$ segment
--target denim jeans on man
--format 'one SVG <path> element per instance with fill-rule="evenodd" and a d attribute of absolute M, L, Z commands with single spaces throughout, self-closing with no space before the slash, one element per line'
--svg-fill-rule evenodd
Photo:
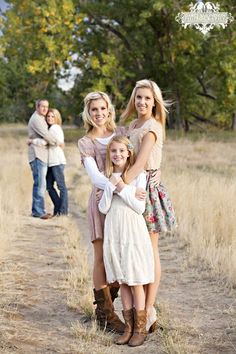
<path fill-rule="evenodd" d="M 37 158 L 30 162 L 30 164 L 33 176 L 33 184 L 32 205 L 32 216 L 36 217 L 40 217 L 45 214 L 45 210 L 44 197 L 46 190 L 46 180 L 47 168 L 47 164 L 41 161 L 41 160 Z"/>
<path fill-rule="evenodd" d="M 47 185 L 47 189 L 51 199 L 54 205 L 54 215 L 67 215 L 68 213 L 68 194 L 65 182 L 64 173 L 64 169 L 65 165 L 63 164 L 62 164 L 54 166 L 48 167 L 47 178 L 46 176 Z M 60 193 L 60 195 L 58 195 L 58 193 L 54 187 L 54 182 L 56 182 L 58 188 Z"/>

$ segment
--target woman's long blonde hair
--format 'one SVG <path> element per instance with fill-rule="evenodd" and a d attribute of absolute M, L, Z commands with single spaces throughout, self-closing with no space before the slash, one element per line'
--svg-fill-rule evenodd
<path fill-rule="evenodd" d="M 154 118 L 162 124 L 163 128 L 163 130 L 165 130 L 166 118 L 166 113 L 168 112 L 167 107 L 171 104 L 163 99 L 161 90 L 155 82 L 150 80 L 145 79 L 143 80 L 137 81 L 135 87 L 132 92 L 130 99 L 125 110 L 122 114 L 121 116 L 121 120 L 125 121 L 129 118 L 136 112 L 135 105 L 135 98 L 137 90 L 137 89 L 142 88 L 146 88 L 150 89 L 153 95 L 154 101 L 154 106 L 152 110 L 152 114 Z"/>
<path fill-rule="evenodd" d="M 85 129 L 87 133 L 91 131 L 94 127 L 98 127 L 97 126 L 93 121 L 89 113 L 89 112 L 91 101 L 95 100 L 102 99 L 106 102 L 108 110 L 109 118 L 109 119 L 106 125 L 106 128 L 111 131 L 114 131 L 116 127 L 115 120 L 115 110 L 108 95 L 106 93 L 99 91 L 95 91 L 97 92 L 90 92 L 84 99 L 84 109 L 82 115 L 83 120 Z"/>
<path fill-rule="evenodd" d="M 127 137 L 122 135 L 118 135 L 114 137 L 113 137 L 107 146 L 106 156 L 105 173 L 106 177 L 110 178 L 112 174 L 114 171 L 114 166 L 111 160 L 110 155 L 110 150 L 113 143 L 114 142 L 116 142 L 124 144 L 129 152 L 129 157 L 128 155 L 127 161 L 125 165 L 124 170 L 121 176 L 123 179 L 125 183 L 126 181 L 126 175 L 129 169 L 134 165 L 135 161 L 135 156 L 134 149 L 131 143 Z"/>
<path fill-rule="evenodd" d="M 62 120 L 60 112 L 57 109 L 53 108 L 49 108 L 46 116 L 46 119 L 49 113 L 53 113 L 55 120 L 55 124 L 62 125 Z"/>

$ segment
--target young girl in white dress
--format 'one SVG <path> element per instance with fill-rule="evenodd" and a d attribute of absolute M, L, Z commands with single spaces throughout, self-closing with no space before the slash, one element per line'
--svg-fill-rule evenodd
<path fill-rule="evenodd" d="M 146 224 L 142 214 L 145 209 L 145 201 L 138 200 L 135 196 L 136 188 L 146 188 L 146 176 L 144 172 L 140 173 L 129 185 L 124 184 L 124 187 L 120 193 L 116 193 L 116 185 L 125 182 L 126 174 L 129 169 L 134 163 L 134 152 L 133 147 L 128 139 L 124 136 L 117 136 L 112 138 L 107 147 L 105 174 L 109 179 L 105 187 L 103 195 L 99 203 L 99 210 L 106 215 L 104 230 L 104 240 L 103 247 L 105 268 L 108 283 L 119 282 L 121 289 L 121 297 L 123 308 L 122 312 L 125 322 L 125 333 L 117 339 L 116 344 L 124 344 L 128 343 L 129 346 L 137 346 L 143 344 L 147 334 L 146 329 L 145 294 L 143 285 L 154 282 L 154 260 L 151 242 Z"/>

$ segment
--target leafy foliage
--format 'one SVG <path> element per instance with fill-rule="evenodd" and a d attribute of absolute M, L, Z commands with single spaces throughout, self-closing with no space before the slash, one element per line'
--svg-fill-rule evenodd
<path fill-rule="evenodd" d="M 236 110 L 235 90 L 236 86 L 236 32 L 233 23 L 225 29 L 213 29 L 206 38 L 194 29 L 183 29 L 175 20 L 176 13 L 188 10 L 189 1 L 185 0 L 179 2 L 168 0 L 118 0 L 108 1 L 64 0 L 60 1 L 54 0 L 36 2 L 15 0 L 9 2 L 11 9 L 6 12 L 3 22 L 3 35 L 1 39 L 4 50 L 2 65 L 5 69 L 0 75 L 0 85 L 6 81 L 6 77 L 16 71 L 19 78 L 18 99 L 29 106 L 32 100 L 43 94 L 50 98 L 53 104 L 57 103 L 67 116 L 77 116 L 82 108 L 82 100 L 85 94 L 92 90 L 103 90 L 109 93 L 116 107 L 118 116 L 125 106 L 136 81 L 143 78 L 150 78 L 157 82 L 163 91 L 166 98 L 174 101 L 168 122 L 170 127 L 180 127 L 184 126 L 186 130 L 193 126 L 201 127 L 205 126 L 230 127 L 232 115 Z M 56 81 L 63 73 L 62 69 L 66 69 L 72 65 L 78 68 L 79 72 L 73 89 L 65 94 L 59 92 Z M 13 78 L 6 89 L 0 88 L 1 95 L 11 101 L 14 89 Z M 235 15 L 235 6 L 233 0 L 221 2 L 222 11 L 227 11 Z"/>

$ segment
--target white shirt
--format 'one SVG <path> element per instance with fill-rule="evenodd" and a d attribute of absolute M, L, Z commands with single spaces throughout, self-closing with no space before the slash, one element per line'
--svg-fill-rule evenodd
<path fill-rule="evenodd" d="M 122 199 L 127 205 L 129 207 L 139 214 L 143 213 L 145 209 L 145 200 L 142 201 L 137 199 L 135 196 L 136 190 L 137 188 L 141 188 L 146 189 L 146 175 L 143 171 L 131 184 L 127 185 L 123 188 L 121 192 L 117 193 L 118 196 L 122 198 Z M 104 192 L 100 201 L 98 207 L 101 213 L 106 214 L 107 214 L 111 206 L 113 195 L 114 190 L 115 191 L 116 187 L 108 180 L 105 187 Z M 121 176 L 121 173 L 117 174 Z"/>
<path fill-rule="evenodd" d="M 86 157 L 85 156 L 83 163 L 86 171 L 93 185 L 94 185 L 98 188 L 104 190 L 107 182 L 108 182 L 109 179 L 102 174 L 99 170 L 97 166 L 96 162 L 94 158 L 90 156 Z M 104 138 L 96 138 L 96 140 L 100 143 L 104 145 L 108 145 L 108 144 L 115 134 L 112 134 L 111 136 Z"/>
<path fill-rule="evenodd" d="M 58 165 L 62 164 L 66 164 L 66 160 L 63 149 L 59 146 L 51 146 L 50 144 L 48 151 L 48 165 L 49 167 Z M 62 129 L 60 125 L 56 124 L 53 124 L 49 129 L 50 134 L 59 142 L 57 143 L 63 144 L 64 142 L 64 134 Z M 38 146 L 47 145 L 47 143 L 44 139 L 40 138 L 35 138 L 37 139 L 33 139 L 33 144 Z"/>

